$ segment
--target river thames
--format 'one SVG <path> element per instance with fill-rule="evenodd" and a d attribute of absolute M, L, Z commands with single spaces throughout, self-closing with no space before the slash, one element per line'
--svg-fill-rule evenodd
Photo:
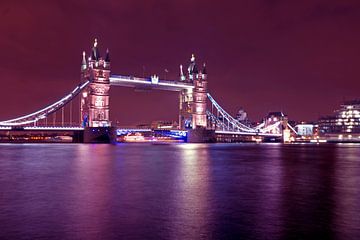
<path fill-rule="evenodd" d="M 290 145 L 276 144 L 119 144 L 115 145 L 67 144 L 0 144 L 0 239 L 344 239 L 360 239 L 360 145 L 352 144 L 294 144 Z"/>

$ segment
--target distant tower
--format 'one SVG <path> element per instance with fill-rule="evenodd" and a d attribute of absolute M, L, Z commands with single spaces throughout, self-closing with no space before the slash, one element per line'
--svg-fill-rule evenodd
<path fill-rule="evenodd" d="M 83 92 L 81 102 L 82 121 L 84 126 L 93 127 L 109 127 L 111 124 L 109 118 L 109 100 L 110 80 L 109 82 L 110 74 L 110 59 L 109 52 L 107 49 L 105 59 L 101 58 L 97 40 L 95 39 L 91 54 L 87 62 L 86 60 L 85 53 L 83 53 L 83 58 L 81 70 L 82 70 L 82 81 L 90 80 L 90 83 L 86 90 Z"/>
<path fill-rule="evenodd" d="M 247 115 L 247 112 L 242 108 L 240 108 L 240 109 L 236 115 L 235 119 L 240 123 L 245 125 L 247 126 L 251 126 L 251 123 Z"/>

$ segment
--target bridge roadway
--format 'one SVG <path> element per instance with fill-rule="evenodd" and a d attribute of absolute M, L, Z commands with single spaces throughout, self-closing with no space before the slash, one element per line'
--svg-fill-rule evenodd
<path fill-rule="evenodd" d="M 12 127 L 0 127 L 0 142 L 12 143 L 12 142 L 16 143 L 39 142 L 60 142 L 81 143 L 85 141 L 83 137 L 84 133 L 84 128 L 78 127 L 32 127 L 26 126 L 24 127 L 14 126 Z"/>
<path fill-rule="evenodd" d="M 27 126 L 25 127 L 0 127 L 0 142 L 67 142 L 80 143 L 84 142 L 84 128 L 80 127 L 31 127 Z M 268 140 L 273 141 L 277 141 L 282 138 L 282 134 L 254 133 L 249 133 L 215 130 L 215 134 L 217 142 L 240 142 L 259 141 L 257 140 L 266 141 Z M 174 138 L 175 139 L 183 139 L 185 142 L 188 134 L 186 130 L 170 129 L 148 129 L 126 128 L 116 128 L 116 136 L 123 136 L 130 133 L 138 133 L 151 132 L 156 134 Z"/>

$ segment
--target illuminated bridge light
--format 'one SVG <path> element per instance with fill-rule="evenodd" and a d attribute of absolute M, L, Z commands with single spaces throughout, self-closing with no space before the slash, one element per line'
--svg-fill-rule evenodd
<path fill-rule="evenodd" d="M 153 130 L 151 129 L 118 129 L 117 128 L 116 133 L 118 136 L 123 135 L 130 133 L 141 132 L 150 132 Z"/>
<path fill-rule="evenodd" d="M 23 127 L 24 130 L 84 130 L 84 128 L 80 127 Z"/>

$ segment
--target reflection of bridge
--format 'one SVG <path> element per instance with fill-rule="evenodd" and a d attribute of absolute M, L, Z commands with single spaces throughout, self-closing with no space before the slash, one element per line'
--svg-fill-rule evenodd
<path fill-rule="evenodd" d="M 81 82 L 75 89 L 58 101 L 40 110 L 24 116 L 0 122 L 0 130 L 5 131 L 28 130 L 59 131 L 84 130 L 85 141 L 91 142 L 95 139 L 109 139 L 110 132 L 114 132 L 109 116 L 109 88 L 117 86 L 145 89 L 155 89 L 179 92 L 179 130 L 187 130 L 189 141 L 200 142 L 213 141 L 218 135 L 222 138 L 256 137 L 267 138 L 288 138 L 291 126 L 287 122 L 285 117 L 274 119 L 270 118 L 255 127 L 245 125 L 235 119 L 222 108 L 208 92 L 207 85 L 207 72 L 204 64 L 200 71 L 193 55 L 185 75 L 181 64 L 180 68 L 180 80 L 160 80 L 156 75 L 146 78 L 140 78 L 110 74 L 110 59 L 108 49 L 104 58 L 101 58 L 96 39 L 90 57 L 87 59 L 84 51 L 81 69 Z M 71 110 L 73 100 L 80 96 L 80 115 L 78 124 L 72 123 L 72 109 L 70 113 L 70 124 L 64 124 L 64 112 L 65 106 L 70 105 Z M 61 113 L 61 123 L 56 123 L 56 113 Z M 54 121 L 51 125 L 51 116 Z"/>

